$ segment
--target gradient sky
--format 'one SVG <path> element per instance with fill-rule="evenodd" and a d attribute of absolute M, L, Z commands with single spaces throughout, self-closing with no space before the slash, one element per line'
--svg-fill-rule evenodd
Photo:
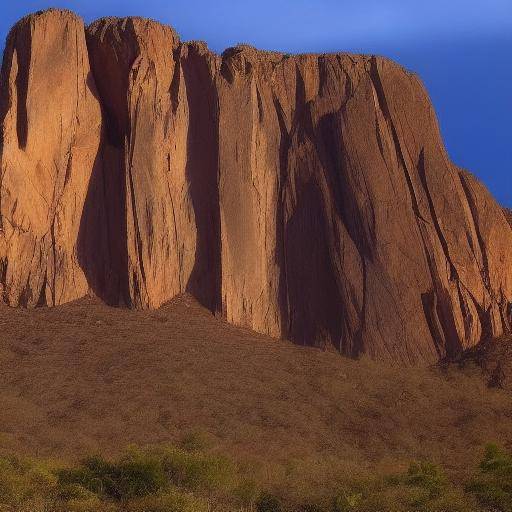
<path fill-rule="evenodd" d="M 1 0 L 0 39 L 4 40 L 11 25 L 25 14 L 52 6 L 72 9 L 89 22 L 99 17 L 111 15 L 137 15 L 153 18 L 172 25 L 184 40 L 197 39 L 205 40 L 217 52 L 243 41 L 261 48 L 290 52 L 351 51 L 389 56 L 421 76 L 432 98 L 450 156 L 455 163 L 470 170 L 483 180 L 502 204 L 512 206 L 512 0 L 209 0 Z"/>

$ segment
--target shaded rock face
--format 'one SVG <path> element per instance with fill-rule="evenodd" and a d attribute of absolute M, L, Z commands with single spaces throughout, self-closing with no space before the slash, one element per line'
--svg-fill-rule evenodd
<path fill-rule="evenodd" d="M 81 20 L 69 12 L 49 11 L 25 18 L 14 27 L 8 39 L 2 71 L 1 92 L 0 276 L 3 300 L 12 305 L 57 305 L 93 292 L 109 304 L 151 309 L 186 291 L 232 323 L 307 345 L 333 345 L 346 355 L 367 355 L 408 365 L 453 355 L 485 338 L 510 331 L 512 319 L 512 231 L 503 212 L 478 180 L 449 162 L 428 96 L 418 78 L 386 59 L 348 54 L 287 56 L 239 46 L 216 56 L 203 43 L 181 43 L 171 28 L 144 19 L 101 19 L 85 29 Z"/>

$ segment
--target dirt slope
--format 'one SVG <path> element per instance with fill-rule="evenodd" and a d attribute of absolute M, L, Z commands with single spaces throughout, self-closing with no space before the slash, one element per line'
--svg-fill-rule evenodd
<path fill-rule="evenodd" d="M 480 458 L 482 444 L 496 439 L 512 447 L 512 395 L 506 390 L 488 388 L 479 366 L 468 363 L 464 369 L 398 369 L 366 360 L 354 361 L 334 353 L 275 341 L 220 321 L 188 297 L 180 297 L 157 311 L 128 311 L 85 300 L 59 307 L 30 310 L 0 308 L 0 450 L 74 458 L 90 451 L 115 452 L 132 442 L 145 444 L 175 440 L 191 429 L 211 433 L 221 447 L 239 458 L 250 457 L 268 461 L 303 459 L 333 459 L 360 466 L 393 464 L 423 457 L 446 460 L 456 472 Z"/>

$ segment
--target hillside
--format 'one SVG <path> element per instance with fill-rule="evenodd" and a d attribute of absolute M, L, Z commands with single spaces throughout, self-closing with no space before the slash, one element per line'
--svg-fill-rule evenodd
<path fill-rule="evenodd" d="M 371 469 L 399 467 L 419 458 L 442 462 L 456 475 L 475 465 L 485 443 L 498 440 L 512 447 L 512 395 L 509 389 L 489 388 L 479 365 L 467 363 L 464 367 L 405 369 L 365 360 L 353 361 L 336 353 L 281 342 L 226 324 L 185 295 L 155 311 L 133 311 L 109 307 L 86 299 L 60 307 L 31 310 L 0 308 L 0 366 L 3 375 L 0 390 L 0 449 L 33 455 L 75 458 L 93 452 L 116 454 L 129 443 L 146 444 L 179 440 L 185 433 L 199 430 L 211 434 L 219 448 L 233 455 L 237 460 L 254 459 L 271 464 L 295 460 L 310 464 L 332 464 L 341 472 L 353 467 Z M 501 341 L 499 347 L 511 347 L 510 341 Z"/>

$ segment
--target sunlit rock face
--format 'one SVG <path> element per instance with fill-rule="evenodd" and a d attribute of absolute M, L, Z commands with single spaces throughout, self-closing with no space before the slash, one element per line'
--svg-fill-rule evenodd
<path fill-rule="evenodd" d="M 13 306 L 57 305 L 93 293 L 109 304 L 152 309 L 186 291 L 229 322 L 306 345 L 336 347 L 341 353 L 409 364 L 430 362 L 512 329 L 512 230 L 502 210 L 475 177 L 453 165 L 446 154 L 431 104 L 419 78 L 386 58 L 344 54 L 291 56 L 240 46 L 216 55 L 202 43 L 182 43 L 171 28 L 142 18 L 103 18 L 85 29 L 81 20 L 67 11 L 51 10 L 24 18 L 11 30 L 4 57 L 1 81 L 0 281 L 3 300 Z"/>
<path fill-rule="evenodd" d="M 1 99 L 0 110 L 1 130 L 0 163 L 1 167 L 0 208 L 2 233 L 0 242 L 2 294 L 4 300 L 11 305 L 59 304 L 84 296 L 89 288 L 80 260 L 80 240 L 82 216 L 92 176 L 97 171 L 97 157 L 100 151 L 102 114 L 90 67 L 83 22 L 74 14 L 63 11 L 50 11 L 25 17 L 12 29 L 6 43 L 1 78 Z"/>

